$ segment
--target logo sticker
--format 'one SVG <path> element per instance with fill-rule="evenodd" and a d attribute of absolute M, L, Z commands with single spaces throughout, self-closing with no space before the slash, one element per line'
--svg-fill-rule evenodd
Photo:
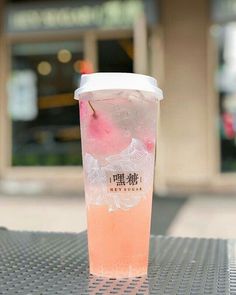
<path fill-rule="evenodd" d="M 136 191 L 142 192 L 143 190 L 143 177 L 142 173 L 138 172 L 108 172 L 106 173 L 107 181 L 107 191 L 110 193 L 115 193 L 120 192 L 124 193 L 129 192 L 138 192 Z"/>

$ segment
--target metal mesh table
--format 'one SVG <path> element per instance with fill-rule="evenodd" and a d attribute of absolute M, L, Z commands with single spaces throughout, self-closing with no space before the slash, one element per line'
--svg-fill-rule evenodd
<path fill-rule="evenodd" d="M 0 235 L 0 294 L 9 295 L 17 294 L 32 295 L 52 295 L 61 294 L 65 295 L 74 294 L 80 295 L 91 294 L 95 295 L 110 294 L 134 294 L 138 295 L 149 294 L 190 294 L 194 295 L 209 294 L 236 294 L 236 271 L 234 254 L 236 249 L 234 241 L 210 239 L 176 238 L 170 237 L 151 237 L 149 271 L 148 277 L 141 277 L 120 280 L 106 279 L 90 276 L 88 272 L 86 234 L 39 233 L 6 231 L 1 230 Z"/>

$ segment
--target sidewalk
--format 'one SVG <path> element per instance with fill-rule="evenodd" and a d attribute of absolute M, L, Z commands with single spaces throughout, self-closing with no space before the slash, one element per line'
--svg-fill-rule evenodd
<path fill-rule="evenodd" d="M 215 195 L 211 196 L 206 195 L 202 196 L 194 195 L 196 196 L 191 197 L 180 210 L 169 228 L 167 233 L 171 235 L 187 237 L 196 237 L 219 238 L 229 238 L 236 239 L 236 228 L 235 224 L 236 218 L 236 196 L 228 196 L 224 195 L 218 196 Z"/>
<path fill-rule="evenodd" d="M 82 191 L 75 196 L 70 195 L 66 197 L 59 195 L 25 195 L 24 197 L 15 195 L 0 195 L 0 226 L 4 226 L 9 229 L 16 230 L 49 231 L 79 232 L 86 229 L 86 216 L 84 195 Z M 168 197 L 164 198 L 160 198 L 154 197 L 153 202 L 151 234 L 165 235 L 172 221 L 180 209 L 187 200 L 184 198 L 172 198 Z"/>
<path fill-rule="evenodd" d="M 208 196 L 210 195 L 200 196 L 195 195 L 187 199 L 169 198 L 154 198 L 153 206 L 152 225 L 152 234 L 165 234 L 177 236 L 191 237 L 236 238 L 236 228 L 235 224 L 236 214 L 236 198 L 232 196 Z M 84 197 L 81 192 L 81 195 L 64 197 L 60 196 L 24 196 L 26 197 L 0 195 L 0 226 L 4 226 L 12 230 L 54 231 L 67 232 L 79 232 L 86 229 L 86 215 Z"/>
<path fill-rule="evenodd" d="M 64 232 L 79 232 L 86 229 L 86 224 L 85 205 L 84 198 L 80 197 L 70 197 L 40 196 L 28 196 L 24 197 L 18 196 L 0 196 L 0 226 L 4 226 L 11 230 L 53 231 Z"/>

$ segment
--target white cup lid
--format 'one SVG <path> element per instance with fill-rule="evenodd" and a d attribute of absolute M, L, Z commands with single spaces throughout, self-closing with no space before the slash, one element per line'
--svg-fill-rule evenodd
<path fill-rule="evenodd" d="M 106 72 L 104 73 L 99 73 L 85 74 L 81 76 L 80 86 L 75 92 L 75 99 L 79 100 L 79 95 L 84 93 L 96 91 L 101 90 L 115 90 L 119 89 L 130 90 L 137 90 L 141 91 L 150 92 L 154 94 L 158 100 L 163 99 L 163 94 L 162 90 L 158 87 L 157 80 L 150 76 L 140 74 L 128 73 L 110 73 Z"/>

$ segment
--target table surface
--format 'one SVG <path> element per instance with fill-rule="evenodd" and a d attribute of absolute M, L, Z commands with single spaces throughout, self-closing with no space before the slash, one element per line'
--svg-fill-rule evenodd
<path fill-rule="evenodd" d="M 138 295 L 149 294 L 191 294 L 195 295 L 208 294 L 236 294 L 236 266 L 235 262 L 236 244 L 231 240 L 184 238 L 164 237 L 160 236 L 151 238 L 150 247 L 149 272 L 148 277 L 139 277 L 121 280 L 100 278 L 89 275 L 88 270 L 87 247 L 86 233 L 74 234 L 52 233 L 19 232 L 0 230 L 0 294 L 9 295 L 17 294 L 32 295 L 52 295 L 61 294 L 65 295 L 74 294 L 80 295 L 91 294 L 95 295 L 110 294 L 134 294 Z"/>

